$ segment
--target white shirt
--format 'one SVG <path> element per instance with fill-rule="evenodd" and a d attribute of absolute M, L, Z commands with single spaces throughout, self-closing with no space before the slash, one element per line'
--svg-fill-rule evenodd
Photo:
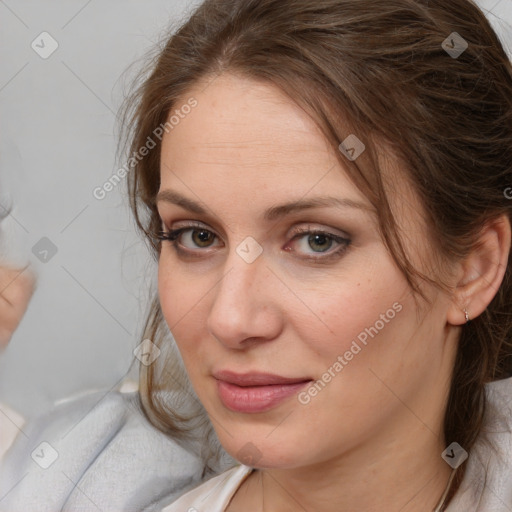
<path fill-rule="evenodd" d="M 458 491 L 451 501 L 445 512 L 512 512 L 512 378 L 488 383 L 486 389 L 488 400 L 488 408 L 484 425 L 489 440 L 496 449 L 496 454 L 484 443 L 482 434 L 470 453 L 464 478 Z M 211 479 L 185 494 L 172 504 L 164 508 L 161 512 L 224 512 L 231 499 L 246 477 L 252 472 L 253 468 L 243 465 L 239 465 Z"/>

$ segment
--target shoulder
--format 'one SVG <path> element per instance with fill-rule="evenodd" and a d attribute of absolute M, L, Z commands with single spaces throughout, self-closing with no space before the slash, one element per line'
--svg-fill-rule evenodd
<path fill-rule="evenodd" d="M 177 442 L 154 428 L 148 421 L 141 410 L 137 393 L 113 392 L 94 393 L 61 404 L 43 417 L 28 422 L 4 457 L 0 474 L 0 510 L 18 511 L 91 510 L 144 510 L 163 499 L 167 504 L 202 479 L 203 464 L 199 457 Z"/>
<path fill-rule="evenodd" d="M 446 512 L 489 512 L 508 512 L 512 503 L 512 466 L 510 462 L 512 458 L 512 378 L 508 378 L 486 384 L 487 407 L 486 414 L 482 431 L 469 456 L 466 470 L 462 484 L 449 506 Z"/>
<path fill-rule="evenodd" d="M 217 476 L 210 479 L 193 490 L 185 494 L 169 506 L 163 509 L 162 512 L 198 512 L 202 511 L 215 512 L 224 512 L 225 508 L 245 478 L 252 472 L 252 468 L 244 465 L 238 465 L 233 468 L 224 472 Z"/>

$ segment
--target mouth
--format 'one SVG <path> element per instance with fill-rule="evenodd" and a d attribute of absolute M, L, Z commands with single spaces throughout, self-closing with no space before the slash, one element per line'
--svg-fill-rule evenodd
<path fill-rule="evenodd" d="M 228 371 L 221 371 L 213 375 L 217 382 L 217 387 L 220 399 L 225 407 L 234 412 L 249 413 L 258 413 L 272 409 L 313 381 L 310 377 L 293 378 L 285 377 L 273 374 L 256 372 L 243 374 L 238 374 Z"/>

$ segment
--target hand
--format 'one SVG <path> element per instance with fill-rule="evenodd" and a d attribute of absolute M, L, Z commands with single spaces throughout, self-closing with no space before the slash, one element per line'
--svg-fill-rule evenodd
<path fill-rule="evenodd" d="M 22 268 L 16 268 L 0 264 L 0 348 L 4 348 L 8 343 L 19 324 L 26 310 L 35 287 L 35 277 L 26 267 Z"/>

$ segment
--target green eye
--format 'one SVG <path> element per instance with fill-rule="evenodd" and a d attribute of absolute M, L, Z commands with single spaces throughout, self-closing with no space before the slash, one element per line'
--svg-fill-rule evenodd
<path fill-rule="evenodd" d="M 320 247 L 320 250 L 314 252 L 324 252 L 324 250 L 329 250 L 332 246 L 333 242 L 333 238 L 329 238 L 324 234 L 313 234 L 309 236 L 307 242 L 310 247 L 315 250 L 314 246 Z M 321 249 L 323 245 L 323 250 Z"/>
<path fill-rule="evenodd" d="M 296 241 L 297 239 L 300 251 L 292 251 L 305 255 L 300 257 L 314 261 L 321 262 L 341 255 L 351 243 L 350 239 L 337 235 L 321 231 L 307 230 L 302 230 L 292 238 Z M 335 245 L 340 246 L 331 252 L 330 249 Z M 320 256 L 312 256 L 311 250 L 315 254 L 320 254 Z"/>

